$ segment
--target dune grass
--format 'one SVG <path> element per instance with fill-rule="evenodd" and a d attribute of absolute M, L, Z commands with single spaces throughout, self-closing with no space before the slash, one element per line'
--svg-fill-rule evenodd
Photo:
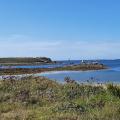
<path fill-rule="evenodd" d="M 67 79 L 65 84 L 61 84 L 43 77 L 38 77 L 32 76 L 19 78 L 19 79 L 13 76 L 9 76 L 11 77 L 4 78 L 0 82 L 0 120 L 120 120 L 120 90 L 119 86 L 116 86 L 112 84 L 107 84 L 105 89 L 103 86 L 96 86 L 89 84 L 86 85 L 77 83 L 69 78 L 69 80 Z"/>

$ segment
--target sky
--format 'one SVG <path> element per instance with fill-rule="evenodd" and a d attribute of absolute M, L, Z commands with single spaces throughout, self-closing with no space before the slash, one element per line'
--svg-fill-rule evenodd
<path fill-rule="evenodd" d="M 0 57 L 39 57 L 44 56 L 49 57 L 55 60 L 76 59 L 119 59 L 120 57 L 120 0 L 0 0 Z"/>

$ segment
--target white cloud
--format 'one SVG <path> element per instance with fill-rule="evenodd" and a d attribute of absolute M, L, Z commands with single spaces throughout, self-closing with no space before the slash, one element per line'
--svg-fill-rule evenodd
<path fill-rule="evenodd" d="M 98 42 L 90 41 L 92 42 L 80 41 L 63 41 L 51 40 L 53 41 L 47 40 L 33 40 L 26 37 L 26 36 L 15 35 L 10 38 L 11 39 L 5 39 L 4 37 L 4 41 L 0 39 L 0 57 L 24 56 L 46 56 L 51 57 L 54 59 L 69 59 L 67 58 L 76 59 L 100 59 L 105 58 L 107 59 L 120 58 L 120 52 L 119 54 L 120 48 L 120 42 Z"/>

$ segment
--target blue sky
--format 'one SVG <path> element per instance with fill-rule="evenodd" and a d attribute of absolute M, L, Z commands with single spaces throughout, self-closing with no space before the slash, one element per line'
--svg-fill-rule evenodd
<path fill-rule="evenodd" d="M 28 56 L 47 56 L 53 59 L 69 59 L 67 58 L 76 59 L 111 59 L 120 58 L 120 10 L 120 0 L 0 0 L 0 46 L 1 44 L 0 51 L 0 57 L 15 57 Z"/>

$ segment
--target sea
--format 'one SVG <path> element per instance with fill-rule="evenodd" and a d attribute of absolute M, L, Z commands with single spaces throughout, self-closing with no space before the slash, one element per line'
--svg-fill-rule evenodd
<path fill-rule="evenodd" d="M 88 82 L 103 83 L 112 83 L 119 84 L 120 82 L 120 60 L 101 60 L 98 62 L 105 65 L 109 68 L 108 69 L 100 70 L 96 70 L 80 71 L 62 71 L 48 72 L 37 74 L 40 76 L 44 76 L 52 80 L 55 80 L 60 82 L 64 82 L 65 77 L 70 77 L 71 79 L 81 83 L 84 83 L 90 81 Z M 77 60 L 73 60 L 75 61 L 71 61 L 73 62 L 71 63 L 78 64 L 82 61 Z M 64 64 L 68 64 L 69 63 L 66 63 L 70 61 L 64 61 L 63 60 Z M 89 60 L 88 62 L 90 62 Z"/>
<path fill-rule="evenodd" d="M 59 82 L 64 82 L 65 77 L 70 77 L 71 79 L 81 83 L 89 81 L 93 82 L 102 83 L 110 83 L 108 82 L 113 83 L 120 83 L 120 59 L 116 59 L 118 60 L 99 60 L 98 62 L 107 66 L 108 68 L 109 69 L 100 70 L 96 70 L 80 71 L 59 71 L 45 72 L 36 74 L 36 75 L 41 76 L 47 77 L 48 78 L 52 80 L 55 80 Z M 19 66 L 12 66 L 9 68 L 53 68 L 66 66 L 71 65 L 76 65 L 81 63 L 81 60 L 65 60 L 63 61 L 57 61 L 57 63 L 55 64 L 36 65 L 30 65 L 23 66 L 17 65 Z M 9 66 L 4 67 L 6 66 L 1 66 L 0 69 L 4 69 Z M 91 62 L 91 60 L 87 60 L 86 62 Z"/>

